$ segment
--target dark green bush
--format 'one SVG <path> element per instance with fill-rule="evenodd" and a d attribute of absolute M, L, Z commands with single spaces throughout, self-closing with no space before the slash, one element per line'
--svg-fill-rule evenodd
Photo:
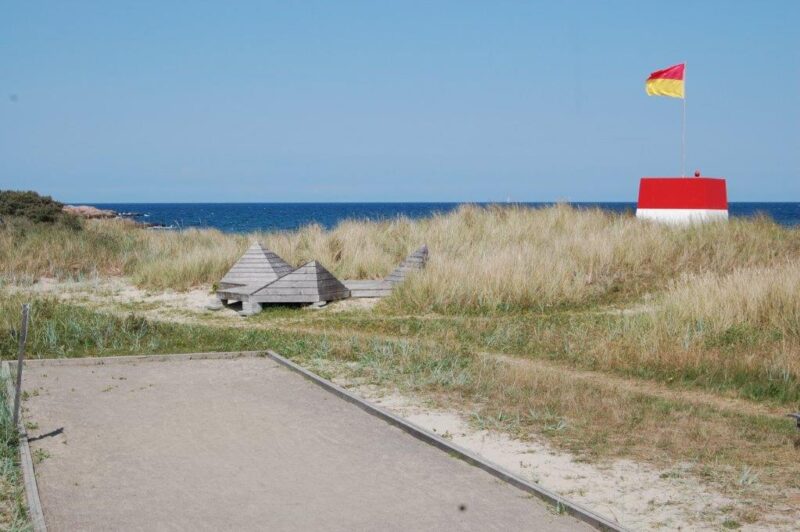
<path fill-rule="evenodd" d="M 35 223 L 52 224 L 59 224 L 77 229 L 81 227 L 80 220 L 75 216 L 63 211 L 63 204 L 47 196 L 42 196 L 35 192 L 29 191 L 0 190 L 0 219 L 4 222 L 11 219 L 18 220 L 23 220 Z"/>

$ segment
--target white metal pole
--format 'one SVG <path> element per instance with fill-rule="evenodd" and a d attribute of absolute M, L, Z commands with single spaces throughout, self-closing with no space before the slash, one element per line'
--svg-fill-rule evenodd
<path fill-rule="evenodd" d="M 681 165 L 682 177 L 686 177 L 686 68 L 687 64 L 684 61 L 684 87 L 683 102 L 682 125 L 682 135 L 681 160 Z"/>

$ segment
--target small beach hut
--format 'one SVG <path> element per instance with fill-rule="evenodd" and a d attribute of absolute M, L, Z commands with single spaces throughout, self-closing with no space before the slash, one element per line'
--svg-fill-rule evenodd
<path fill-rule="evenodd" d="M 699 171 L 694 178 L 674 177 L 646 177 L 641 179 L 636 214 L 637 218 L 670 223 L 692 223 L 728 219 L 728 205 L 725 179 L 699 177 Z"/>

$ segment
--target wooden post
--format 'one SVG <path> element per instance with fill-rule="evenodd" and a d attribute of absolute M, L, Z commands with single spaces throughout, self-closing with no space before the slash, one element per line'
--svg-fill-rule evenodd
<path fill-rule="evenodd" d="M 26 303 L 22 305 L 22 322 L 19 340 L 18 358 L 14 404 L 13 417 L 13 423 L 14 427 L 18 427 L 19 419 L 22 377 L 24 354 L 27 337 L 29 316 L 30 304 Z"/>

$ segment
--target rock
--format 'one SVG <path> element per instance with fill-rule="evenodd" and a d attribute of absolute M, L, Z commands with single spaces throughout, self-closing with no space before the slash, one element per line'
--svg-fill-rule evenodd
<path fill-rule="evenodd" d="M 115 218 L 118 216 L 116 212 L 112 210 L 99 209 L 93 206 L 81 205 L 77 206 L 69 205 L 64 205 L 63 211 L 85 219 L 106 219 Z"/>
<path fill-rule="evenodd" d="M 209 301 L 206 305 L 206 309 L 213 311 L 217 311 L 222 309 L 223 305 L 221 301 L 217 298 L 213 298 L 209 300 Z"/>

